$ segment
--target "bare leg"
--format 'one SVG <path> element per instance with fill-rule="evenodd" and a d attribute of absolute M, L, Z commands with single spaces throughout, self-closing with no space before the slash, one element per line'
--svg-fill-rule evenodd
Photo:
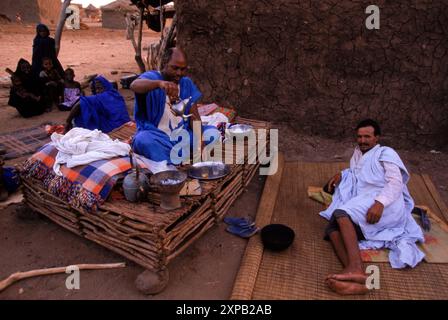
<path fill-rule="evenodd" d="M 337 256 L 341 262 L 343 264 L 344 268 L 348 266 L 348 257 L 344 243 L 340 232 L 338 231 L 334 231 L 329 234 L 329 237 Z"/>
<path fill-rule="evenodd" d="M 341 217 L 337 219 L 340 230 L 340 236 L 341 236 L 347 257 L 347 263 L 341 274 L 337 275 L 338 274 L 329 275 L 326 280 L 327 285 L 334 291 L 342 295 L 355 294 L 364 294 L 368 292 L 368 290 L 365 284 L 367 277 L 363 271 L 362 266 L 362 262 L 356 232 L 351 221 L 348 217 Z M 333 241 L 334 238 L 340 249 L 340 246 L 337 241 L 337 234 L 329 238 Z"/>
<path fill-rule="evenodd" d="M 362 266 L 362 262 L 356 232 L 351 221 L 348 217 L 342 217 L 337 219 L 340 229 L 340 231 L 348 257 L 348 263 L 342 273 L 363 274 Z"/>

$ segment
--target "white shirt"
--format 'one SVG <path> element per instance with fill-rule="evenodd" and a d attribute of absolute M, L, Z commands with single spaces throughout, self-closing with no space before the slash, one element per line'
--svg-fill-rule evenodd
<path fill-rule="evenodd" d="M 398 198 L 403 191 L 403 181 L 401 172 L 399 167 L 393 163 L 389 162 L 382 161 L 380 162 L 383 167 L 385 171 L 385 177 L 386 183 L 380 194 L 374 199 L 383 204 L 384 207 L 386 207 L 398 199 Z M 360 172 L 363 162 L 363 155 L 359 148 L 360 147 L 356 147 L 354 153 L 354 157 L 355 166 L 354 168 L 356 176 Z"/>
<path fill-rule="evenodd" d="M 172 111 L 169 102 L 170 101 L 168 96 L 166 96 L 166 100 L 164 112 L 157 128 L 165 132 L 169 137 L 173 131 L 177 128 L 182 120 L 182 117 L 178 116 L 175 115 Z"/>

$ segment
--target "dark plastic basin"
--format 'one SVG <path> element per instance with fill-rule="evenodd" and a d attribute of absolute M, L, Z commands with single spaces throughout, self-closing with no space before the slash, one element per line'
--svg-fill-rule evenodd
<path fill-rule="evenodd" d="M 295 233 L 292 229 L 285 225 L 281 224 L 271 224 L 265 226 L 261 231 L 261 238 L 264 246 L 268 249 L 276 251 L 286 250 L 294 241 Z"/>

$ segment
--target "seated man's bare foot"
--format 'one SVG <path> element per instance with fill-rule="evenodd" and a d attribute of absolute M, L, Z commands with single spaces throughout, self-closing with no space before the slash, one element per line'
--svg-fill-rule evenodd
<path fill-rule="evenodd" d="M 331 279 L 341 281 L 346 281 L 353 282 L 361 284 L 365 284 L 367 279 L 367 275 L 360 273 L 342 273 L 340 274 L 332 274 L 327 276 L 326 280 Z"/>
<path fill-rule="evenodd" d="M 369 291 L 368 290 L 365 284 L 366 283 L 362 284 L 350 281 L 341 281 L 333 279 L 330 279 L 332 278 L 326 280 L 326 284 L 328 285 L 330 289 L 337 293 L 341 295 L 358 295 L 365 294 Z"/>

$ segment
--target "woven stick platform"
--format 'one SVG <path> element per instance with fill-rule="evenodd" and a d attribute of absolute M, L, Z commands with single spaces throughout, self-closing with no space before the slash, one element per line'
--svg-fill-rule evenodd
<path fill-rule="evenodd" d="M 278 174 L 267 179 L 257 214 L 257 222 L 260 227 L 270 223 L 284 223 L 296 231 L 296 238 L 292 246 L 283 252 L 264 251 L 259 235 L 252 237 L 249 242 L 235 281 L 231 299 L 448 299 L 448 264 L 430 264 L 423 262 L 413 269 L 400 270 L 392 269 L 389 263 L 370 263 L 378 266 L 380 270 L 380 289 L 371 291 L 367 295 L 344 297 L 332 292 L 323 281 L 328 274 L 341 271 L 342 267 L 337 258 L 329 242 L 323 240 L 323 231 L 327 222 L 316 214 L 323 209 L 320 204 L 308 198 L 307 187 L 311 185 L 322 185 L 332 176 L 341 169 L 347 167 L 347 163 L 310 163 L 286 162 Z M 408 185 L 416 204 L 425 204 L 442 220 L 447 214 L 446 207 L 427 175 L 413 174 Z"/>
<path fill-rule="evenodd" d="M 139 203 L 131 203 L 124 200 L 108 200 L 95 212 L 88 212 L 81 208 L 72 208 L 47 191 L 38 180 L 32 178 L 24 180 L 24 195 L 26 203 L 33 209 L 46 216 L 59 225 L 75 233 L 99 244 L 121 255 L 150 270 L 157 272 L 165 269 L 168 263 L 189 247 L 196 240 L 215 224 L 220 221 L 228 209 L 243 191 L 259 168 L 259 163 L 231 165 L 231 173 L 222 179 L 207 181 L 201 181 L 202 194 L 198 196 L 181 197 L 182 208 L 167 212 L 160 208 L 160 195 L 154 192 L 148 194 L 149 202 Z M 129 140 L 135 132 L 135 126 L 127 124 L 109 134 L 113 139 Z M 239 118 L 240 123 L 249 123 L 256 129 L 269 129 L 269 123 Z M 246 147 L 242 158 L 248 158 Z M 187 166 L 181 166 L 179 170 L 188 170 Z"/>

